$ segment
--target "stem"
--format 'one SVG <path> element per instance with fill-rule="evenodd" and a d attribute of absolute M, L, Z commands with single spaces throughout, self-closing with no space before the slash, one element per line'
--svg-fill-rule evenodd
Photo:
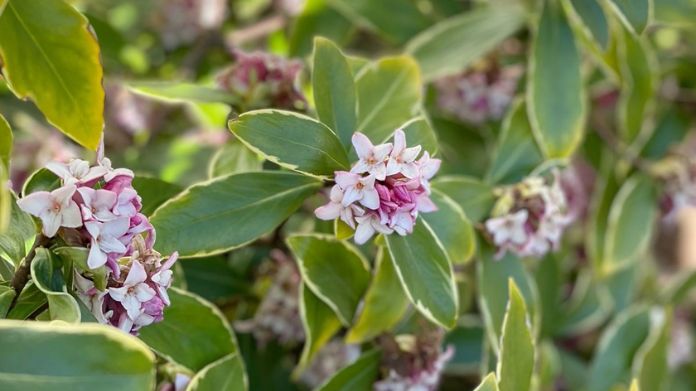
<path fill-rule="evenodd" d="M 51 239 L 40 233 L 36 238 L 30 250 L 19 266 L 12 279 L 11 284 L 15 291 L 15 296 L 8 309 L 12 309 L 29 279 L 31 268 L 31 264 L 34 258 L 37 248 L 46 246 Z"/>

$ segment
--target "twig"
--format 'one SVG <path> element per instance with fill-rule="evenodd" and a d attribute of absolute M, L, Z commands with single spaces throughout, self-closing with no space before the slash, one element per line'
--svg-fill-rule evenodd
<path fill-rule="evenodd" d="M 50 239 L 42 234 L 39 234 L 36 238 L 30 250 L 19 266 L 12 279 L 11 284 L 16 293 L 14 298 L 8 309 L 13 308 L 22 291 L 26 285 L 29 279 L 31 268 L 31 264 L 35 256 L 36 250 L 39 247 L 44 247 L 49 243 Z"/>

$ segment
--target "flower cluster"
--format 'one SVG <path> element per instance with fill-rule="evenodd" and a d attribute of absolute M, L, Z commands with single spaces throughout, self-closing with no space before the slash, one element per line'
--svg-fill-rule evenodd
<path fill-rule="evenodd" d="M 51 162 L 45 166 L 61 179 L 61 187 L 52 191 L 37 191 L 16 201 L 22 210 L 42 220 L 42 234 L 50 239 L 58 235 L 68 245 L 89 248 L 86 273 L 93 276 L 97 275 L 96 269 L 104 268 L 109 283 L 107 291 L 96 290 L 94 281 L 80 275 L 75 279 L 79 293 L 97 319 L 102 323 L 112 324 L 130 332 L 135 332 L 139 327 L 162 319 L 162 310 L 169 302 L 166 291 L 171 283 L 171 266 L 177 258 L 176 252 L 162 265 L 160 253 L 153 250 L 155 231 L 146 216 L 140 213 L 141 199 L 131 184 L 134 176 L 132 171 L 123 168 L 113 169 L 109 158 L 102 158 L 98 165 L 91 166 L 85 160 L 75 159 L 66 164 Z"/>
<path fill-rule="evenodd" d="M 492 237 L 494 243 L 498 249 L 498 257 L 502 257 L 507 250 L 521 257 L 541 257 L 550 251 L 558 248 L 563 231 L 572 221 L 572 217 L 569 213 L 566 195 L 561 186 L 557 173 L 550 182 L 539 176 L 529 177 L 517 184 L 503 190 L 493 209 L 492 217 L 485 222 L 485 228 Z"/>
<path fill-rule="evenodd" d="M 383 349 L 383 369 L 386 374 L 383 378 L 375 383 L 373 389 L 377 391 L 432 391 L 437 390 L 444 367 L 454 354 L 454 347 L 448 346 L 444 351 L 442 348 L 443 330 L 421 330 L 415 335 L 400 335 L 395 338 L 386 336 L 381 339 L 380 344 Z"/>
<path fill-rule="evenodd" d="M 263 52 L 246 53 L 240 50 L 234 50 L 235 63 L 218 74 L 216 80 L 218 87 L 239 97 L 245 109 L 251 109 L 268 107 L 301 110 L 306 107 L 306 101 L 297 82 L 302 68 L 302 62 L 295 60 L 290 60 Z"/>
<path fill-rule="evenodd" d="M 323 220 L 332 220 L 338 218 L 355 230 L 355 243 L 362 244 L 366 242 L 376 233 L 387 234 L 396 233 L 403 236 L 412 233 L 419 212 L 425 213 L 435 211 L 436 207 L 430 198 L 430 190 L 429 181 L 439 169 L 441 163 L 440 159 L 432 159 L 427 151 L 418 159 L 421 149 L 420 145 L 408 148 L 406 144 L 405 133 L 399 129 L 394 133 L 394 143 L 375 145 L 362 133 L 355 133 L 351 139 L 360 160 L 352 166 L 351 172 L 339 171 L 334 174 L 336 183 L 331 190 L 329 203 L 316 209 L 314 215 Z"/>
<path fill-rule="evenodd" d="M 501 118 L 512 101 L 516 90 L 518 81 L 522 73 L 522 67 L 514 65 L 500 68 L 496 67 L 489 69 L 468 71 L 458 75 L 444 77 L 435 83 L 438 94 L 437 102 L 439 107 L 444 111 L 457 117 L 462 121 L 475 124 L 480 124 L 488 120 L 497 120 Z"/>
<path fill-rule="evenodd" d="M 688 158 L 686 160 L 680 159 L 672 159 L 667 161 L 666 166 L 662 174 L 665 190 L 660 203 L 663 221 L 668 224 L 674 224 L 682 210 L 689 207 L 696 208 L 696 164 Z"/>
<path fill-rule="evenodd" d="M 163 263 L 161 255 L 150 247 L 141 236 L 136 236 L 132 243 L 133 250 L 131 256 L 121 259 L 118 265 L 120 270 L 119 277 L 112 276 L 109 280 L 108 288 L 104 291 L 97 290 L 93 281 L 76 272 L 75 280 L 78 296 L 100 323 L 109 324 L 129 333 L 136 335 L 140 328 L 162 320 L 164 308 L 171 304 L 167 291 L 171 287 L 173 273 L 171 269 L 179 254 L 174 253 Z"/>

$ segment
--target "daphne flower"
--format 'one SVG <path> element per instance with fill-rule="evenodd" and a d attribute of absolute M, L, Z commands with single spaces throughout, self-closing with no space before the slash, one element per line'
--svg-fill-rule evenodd
<path fill-rule="evenodd" d="M 114 169 L 109 158 L 103 157 L 105 158 L 100 159 L 98 168 L 100 166 L 105 172 L 104 177 L 105 181 L 109 182 L 115 178 L 119 176 L 123 176 L 133 178 L 134 174 L 132 170 L 125 168 L 120 168 Z"/>
<path fill-rule="evenodd" d="M 169 298 L 167 291 L 171 285 L 173 273 L 171 268 L 178 258 L 178 252 L 173 252 L 170 256 L 166 262 L 162 266 L 151 278 L 152 282 L 156 284 L 159 295 L 166 306 L 171 304 Z"/>
<path fill-rule="evenodd" d="M 156 294 L 155 290 L 146 284 L 147 274 L 143 266 L 137 260 L 133 260 L 128 275 L 122 287 L 114 288 L 109 288 L 109 295 L 116 301 L 121 302 L 126 311 L 128 316 L 131 320 L 135 321 L 141 313 L 141 304 L 152 299 Z"/>
<path fill-rule="evenodd" d="M 359 216 L 355 218 L 358 224 L 355 234 L 355 243 L 360 245 L 366 243 L 375 233 L 390 234 L 395 231 L 388 226 L 382 223 L 378 215 L 374 214 L 367 214 L 363 216 Z"/>
<path fill-rule="evenodd" d="M 85 226 L 91 237 L 91 245 L 87 263 L 90 268 L 93 269 L 100 267 L 107 262 L 108 254 L 113 253 L 121 255 L 127 251 L 126 246 L 118 239 L 126 234 L 129 228 L 129 218 L 118 218 L 111 221 L 105 222 L 89 221 L 85 222 Z"/>
<path fill-rule="evenodd" d="M 33 193 L 17 201 L 18 206 L 25 212 L 40 218 L 42 222 L 42 231 L 45 236 L 50 237 L 54 237 L 60 227 L 75 228 L 83 226 L 79 206 L 71 199 L 76 190 L 76 185 L 67 185 L 50 192 L 42 191 Z"/>
<path fill-rule="evenodd" d="M 439 169 L 441 165 L 441 160 L 431 158 L 429 152 L 425 151 L 422 156 L 418 161 L 420 184 L 425 189 L 428 194 L 430 194 L 430 189 L 429 180 L 432 179 Z"/>
<path fill-rule="evenodd" d="M 364 134 L 357 132 L 352 136 L 352 143 L 359 158 L 359 160 L 350 171 L 357 174 L 366 173 L 373 174 L 377 180 L 384 180 L 387 174 L 387 169 L 385 164 L 385 160 L 393 148 L 391 143 L 387 143 L 375 146 L 371 142 Z"/>
<path fill-rule="evenodd" d="M 388 175 L 401 174 L 408 178 L 415 178 L 418 174 L 418 165 L 414 162 L 421 150 L 421 146 L 419 145 L 409 148 L 406 147 L 405 133 L 401 129 L 397 129 L 394 135 L 394 145 L 389 157 L 386 169 L 386 174 Z"/>
<path fill-rule="evenodd" d="M 140 208 L 140 198 L 137 193 L 133 188 L 127 187 L 122 190 L 118 195 L 113 211 L 115 215 L 129 217 L 135 216 Z"/>
<path fill-rule="evenodd" d="M 356 174 L 347 172 L 338 172 L 335 176 L 336 183 L 344 190 L 344 194 L 342 204 L 345 207 L 357 201 L 366 207 L 374 210 L 379 208 L 379 196 L 375 187 L 375 175 L 370 175 L 366 177 L 362 177 Z"/>
<path fill-rule="evenodd" d="M 55 162 L 50 162 L 46 164 L 46 168 L 61 178 L 64 184 L 89 184 L 104 176 L 107 172 L 105 168 L 98 166 L 90 167 L 89 162 L 79 159 L 73 159 L 67 164 Z"/>
<path fill-rule="evenodd" d="M 487 220 L 485 223 L 487 230 L 493 234 L 495 245 L 502 246 L 508 243 L 511 243 L 515 245 L 522 245 L 527 241 L 527 236 L 524 225 L 528 218 L 528 211 L 524 209 L 511 214 L 509 214 Z"/>
<path fill-rule="evenodd" d="M 86 221 L 92 220 L 107 221 L 115 219 L 116 217 L 112 211 L 117 199 L 117 194 L 108 190 L 100 189 L 95 190 L 88 187 L 80 187 L 77 191 L 82 197 L 83 202 L 81 206 L 83 218 Z"/>
<path fill-rule="evenodd" d="M 344 207 L 342 203 L 344 196 L 344 194 L 339 185 L 334 185 L 331 190 L 329 203 L 320 207 L 315 210 L 315 214 L 319 219 L 326 220 L 332 220 L 339 218 L 354 229 L 355 229 L 355 225 L 353 217 L 354 215 L 354 205 Z"/>

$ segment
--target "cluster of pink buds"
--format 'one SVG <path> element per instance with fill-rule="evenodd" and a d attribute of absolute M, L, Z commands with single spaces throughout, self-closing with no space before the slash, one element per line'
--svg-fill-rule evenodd
<path fill-rule="evenodd" d="M 50 192 L 40 191 L 29 194 L 16 202 L 22 210 L 41 219 L 43 236 L 52 238 L 58 235 L 67 245 L 89 248 L 87 266 L 91 271 L 105 266 L 109 284 L 107 290 L 99 292 L 92 281 L 82 276 L 76 278 L 78 290 L 99 322 L 112 324 L 130 332 L 135 332 L 140 326 L 161 320 L 163 306 L 170 304 L 166 292 L 171 282 L 171 267 L 177 256 L 175 252 L 166 263 L 161 264 L 161 256 L 153 250 L 155 231 L 146 216 L 140 213 L 141 200 L 132 185 L 133 172 L 127 169 L 112 169 L 109 158 L 101 158 L 98 165 L 91 166 L 85 160 L 75 159 L 66 164 L 52 162 L 45 166 L 61 179 L 61 187 Z"/>
<path fill-rule="evenodd" d="M 569 213 L 567 198 L 562 188 L 560 178 L 555 174 L 550 182 L 539 176 L 528 177 L 523 181 L 513 186 L 503 189 L 493 209 L 492 215 L 485 223 L 485 228 L 491 236 L 495 245 L 498 249 L 498 257 L 502 257 L 507 250 L 521 257 L 531 257 L 538 258 L 558 248 L 564 230 L 573 221 L 573 217 Z"/>
<path fill-rule="evenodd" d="M 394 143 L 375 145 L 362 133 L 355 133 L 352 138 L 353 145 L 360 160 L 352 166 L 351 172 L 339 171 L 335 173 L 335 184 L 331 190 L 329 203 L 316 209 L 314 215 L 323 220 L 340 219 L 356 231 L 354 241 L 358 244 L 366 243 L 376 232 L 387 235 L 394 233 L 404 236 L 412 232 L 419 212 L 433 212 L 437 208 L 430 198 L 430 190 L 429 181 L 439 169 L 441 163 L 440 159 L 432 159 L 427 151 L 418 159 L 421 149 L 420 145 L 408 149 L 406 145 L 405 133 L 399 129 L 394 133 Z"/>
<path fill-rule="evenodd" d="M 297 60 L 290 60 L 263 52 L 246 53 L 240 50 L 234 50 L 235 63 L 218 74 L 216 80 L 218 87 L 233 94 L 238 97 L 246 110 L 250 109 L 270 107 L 276 108 L 302 110 L 306 107 L 306 101 L 298 84 L 298 77 L 302 69 L 302 63 Z"/>
<path fill-rule="evenodd" d="M 466 123 L 480 124 L 488 120 L 498 120 L 503 116 L 513 99 L 522 70 L 521 66 L 507 66 L 502 68 L 494 67 L 490 69 L 468 71 L 458 75 L 444 77 L 435 83 L 438 94 L 437 102 L 439 107 L 445 112 L 455 116 Z"/>

